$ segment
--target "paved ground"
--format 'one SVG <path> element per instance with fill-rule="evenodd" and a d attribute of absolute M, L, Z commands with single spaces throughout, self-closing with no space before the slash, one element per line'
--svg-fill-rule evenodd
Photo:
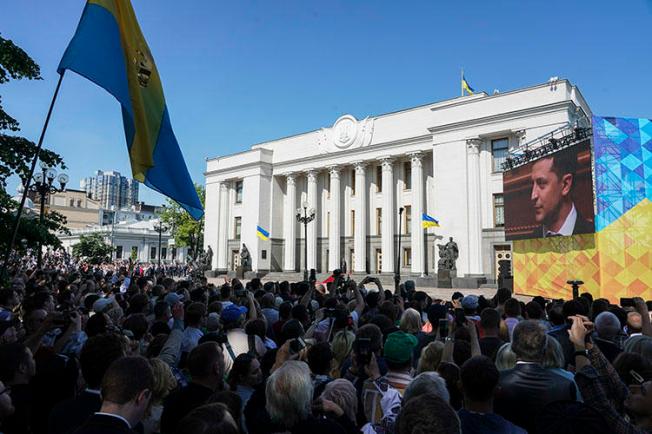
<path fill-rule="evenodd" d="M 492 298 L 495 294 L 496 290 L 491 288 L 468 289 L 442 288 L 427 288 L 419 287 L 419 289 L 425 291 L 430 297 L 439 299 L 450 300 L 452 295 L 455 291 L 459 291 L 464 294 L 484 295 L 487 298 Z M 208 278 L 209 282 L 218 285 L 222 285 L 225 281 L 221 278 Z M 523 295 L 516 295 L 515 297 L 520 300 L 526 302 L 531 300 L 533 296 Z"/>

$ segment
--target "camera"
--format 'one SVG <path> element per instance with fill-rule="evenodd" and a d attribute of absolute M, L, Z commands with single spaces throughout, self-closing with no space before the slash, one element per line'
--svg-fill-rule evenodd
<path fill-rule="evenodd" d="M 633 298 L 620 298 L 620 306 L 624 308 L 625 307 L 634 307 L 634 303 Z"/>
<path fill-rule="evenodd" d="M 439 329 L 439 335 L 441 339 L 448 337 L 448 319 L 444 318 L 443 319 L 439 319 L 439 325 L 438 323 Z"/>

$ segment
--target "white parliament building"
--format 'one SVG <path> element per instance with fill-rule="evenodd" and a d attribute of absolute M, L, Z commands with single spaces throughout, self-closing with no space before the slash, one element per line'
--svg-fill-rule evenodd
<path fill-rule="evenodd" d="M 458 245 L 457 276 L 496 278 L 497 256 L 511 251 L 510 243 L 505 241 L 501 165 L 510 150 L 592 114 L 578 88 L 568 81 L 555 78 L 543 84 L 507 92 L 479 93 L 389 113 L 358 119 L 350 115 L 342 115 L 329 127 L 253 145 L 248 151 L 207 159 L 206 180 L 205 248 L 211 247 L 214 253 L 212 267 L 219 274 L 239 266 L 239 252 L 243 242 L 250 252 L 252 269 L 262 274 L 273 272 L 295 273 L 304 269 L 304 249 L 307 242 L 307 267 L 327 274 L 344 262 L 353 273 L 392 274 L 400 254 L 401 275 L 414 277 L 437 276 L 438 244 L 445 244 L 451 236 Z M 314 209 L 315 219 L 307 225 L 307 237 L 296 218 L 297 208 Z M 426 213 L 439 221 L 439 227 L 422 230 L 421 213 Z M 269 232 L 269 240 L 257 236 L 257 225 Z M 396 253 L 399 234 L 399 210 L 402 206 L 400 251 Z"/>

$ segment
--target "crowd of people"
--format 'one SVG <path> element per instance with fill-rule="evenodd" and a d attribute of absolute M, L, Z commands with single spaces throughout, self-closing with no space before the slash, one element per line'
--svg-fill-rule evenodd
<path fill-rule="evenodd" d="M 408 280 L 394 290 L 386 290 L 377 278 L 368 277 L 356 282 L 338 272 L 328 283 L 239 281 L 225 279 L 219 286 L 202 279 L 181 279 L 166 275 L 166 269 L 144 268 L 132 263 L 98 265 L 59 263 L 59 267 L 47 262 L 40 270 L 30 262 L 13 269 L 9 283 L 0 289 L 0 433 L 66 434 L 70 433 L 255 434 L 288 433 L 296 434 L 585 433 L 652 433 L 652 327 L 647 303 L 639 298 L 621 300 L 620 304 L 585 293 L 566 301 L 535 297 L 525 304 L 503 287 L 491 298 L 455 292 L 450 300 L 433 299 Z"/>

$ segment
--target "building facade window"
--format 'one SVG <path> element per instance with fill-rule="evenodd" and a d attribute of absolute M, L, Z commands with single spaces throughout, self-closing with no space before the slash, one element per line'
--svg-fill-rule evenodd
<path fill-rule="evenodd" d="M 494 227 L 504 227 L 505 223 L 504 218 L 504 198 L 503 194 L 493 194 L 494 218 Z"/>
<path fill-rule="evenodd" d="M 376 235 L 381 237 L 382 233 L 382 208 L 376 208 Z"/>
<path fill-rule="evenodd" d="M 408 205 L 404 207 L 404 224 L 403 233 L 407 234 L 407 235 L 411 234 L 411 224 L 412 220 L 411 211 L 411 206 Z"/>
<path fill-rule="evenodd" d="M 356 174 L 355 169 L 352 169 L 351 172 L 351 184 L 350 182 L 351 188 L 351 195 L 354 196 L 355 196 L 356 192 Z"/>
<path fill-rule="evenodd" d="M 503 172 L 502 163 L 505 162 L 508 155 L 509 142 L 508 138 L 499 138 L 491 141 L 492 160 L 493 168 L 492 167 L 493 172 Z"/>
<path fill-rule="evenodd" d="M 407 190 L 411 190 L 411 162 L 404 162 L 404 189 Z"/>
<path fill-rule="evenodd" d="M 411 252 L 412 254 L 411 248 L 405 248 L 403 251 L 403 267 L 411 267 Z"/>
<path fill-rule="evenodd" d="M 234 239 L 239 240 L 241 236 L 241 217 L 235 217 L 234 222 Z"/>
<path fill-rule="evenodd" d="M 351 210 L 351 222 L 350 220 L 351 228 L 351 236 L 355 236 L 355 210 Z"/>
<path fill-rule="evenodd" d="M 116 259 L 122 259 L 123 250 L 123 246 L 119 246 L 121 245 L 117 246 L 116 247 L 116 251 L 115 256 L 116 254 Z"/>
<path fill-rule="evenodd" d="M 382 191 L 382 166 L 378 165 L 377 167 L 376 165 L 376 181 L 375 179 L 376 185 L 376 189 L 377 193 L 381 193 Z"/>
<path fill-rule="evenodd" d="M 235 203 L 238 204 L 242 203 L 243 193 L 243 181 L 236 181 L 235 186 Z"/>
<path fill-rule="evenodd" d="M 156 258 L 156 252 L 157 248 L 155 247 L 151 247 L 150 252 L 150 259 L 152 259 Z"/>
<path fill-rule="evenodd" d="M 161 258 L 163 259 L 167 259 L 167 249 L 166 247 L 162 247 L 161 250 Z"/>

